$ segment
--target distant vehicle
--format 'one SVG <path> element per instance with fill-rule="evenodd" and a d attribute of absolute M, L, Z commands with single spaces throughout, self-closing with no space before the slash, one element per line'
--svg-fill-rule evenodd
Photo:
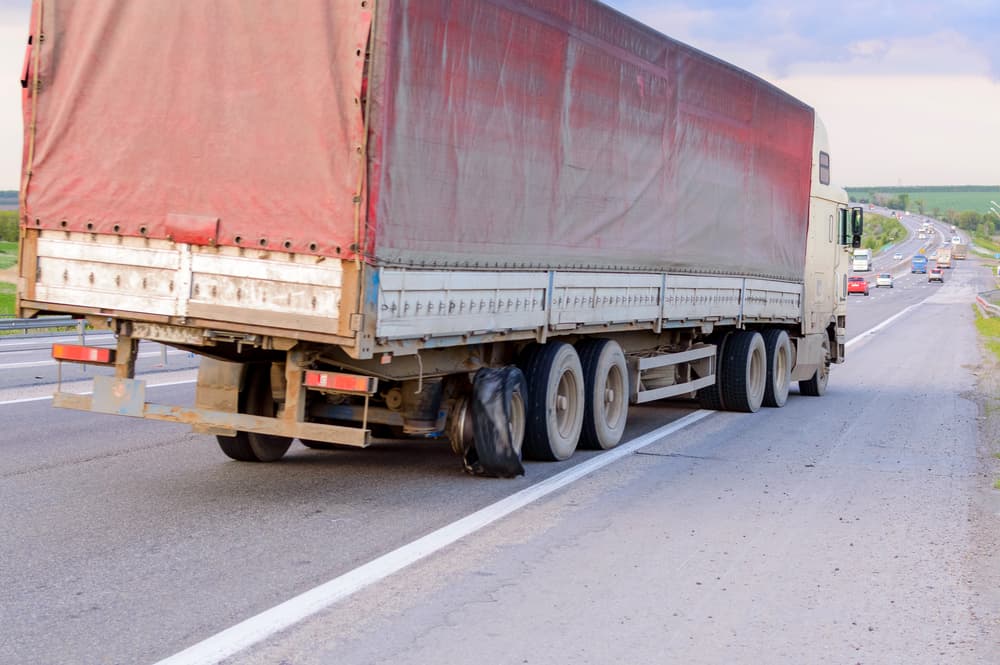
<path fill-rule="evenodd" d="M 891 273 L 880 273 L 876 279 L 876 289 L 884 286 L 890 288 L 894 288 L 894 281 L 893 277 Z"/>
<path fill-rule="evenodd" d="M 911 273 L 927 273 L 927 264 L 928 260 L 926 256 L 922 254 L 917 254 L 912 257 L 911 264 Z"/>
<path fill-rule="evenodd" d="M 931 268 L 928 274 L 928 282 L 936 281 L 942 283 L 943 283 L 943 269 L 935 267 Z"/>
<path fill-rule="evenodd" d="M 867 281 L 864 277 L 848 277 L 847 290 L 848 294 L 862 294 L 865 296 L 869 296 L 869 285 Z"/>
<path fill-rule="evenodd" d="M 903 256 L 901 252 L 897 252 L 893 254 L 893 260 L 900 260 L 904 257 Z"/>
<path fill-rule="evenodd" d="M 952 267 L 952 251 L 950 246 L 943 246 L 938 249 L 936 259 L 936 267 L 944 269 Z"/>
<path fill-rule="evenodd" d="M 963 260 L 967 258 L 969 248 L 968 244 L 962 243 L 957 243 L 953 245 L 952 252 L 952 258 L 956 260 Z"/>
<path fill-rule="evenodd" d="M 926 234 L 922 232 L 918 234 L 918 239 L 922 239 L 920 240 L 926 239 Z"/>
<path fill-rule="evenodd" d="M 954 225 L 950 227 L 950 230 L 953 235 L 954 234 L 956 233 L 956 228 Z"/>
<path fill-rule="evenodd" d="M 872 249 L 855 249 L 853 255 L 852 269 L 857 272 L 868 271 L 872 269 Z"/>
<path fill-rule="evenodd" d="M 956 235 L 951 238 L 951 243 L 955 245 L 962 243 L 962 240 L 960 236 Z"/>

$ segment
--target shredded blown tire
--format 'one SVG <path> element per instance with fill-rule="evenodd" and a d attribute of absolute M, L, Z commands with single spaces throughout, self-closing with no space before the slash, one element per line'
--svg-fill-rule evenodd
<path fill-rule="evenodd" d="M 514 366 L 498 369 L 481 368 L 474 377 L 471 405 L 473 433 L 473 444 L 466 449 L 463 458 L 465 472 L 475 475 L 510 478 L 525 474 L 521 460 L 524 426 L 523 397 L 525 393 L 525 380 L 520 370 Z"/>

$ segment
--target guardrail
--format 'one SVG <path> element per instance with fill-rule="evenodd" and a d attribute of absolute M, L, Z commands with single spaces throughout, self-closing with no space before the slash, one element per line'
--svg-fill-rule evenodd
<path fill-rule="evenodd" d="M 76 327 L 81 335 L 87 322 L 83 319 L 75 319 L 70 316 L 60 316 L 58 317 L 46 317 L 30 319 L 0 318 L 0 331 L 22 331 L 26 334 L 28 330 L 41 330 L 59 328 L 65 328 Z"/>
<path fill-rule="evenodd" d="M 978 294 L 976 299 L 978 304 L 986 315 L 993 317 L 1000 317 L 1000 290 L 994 290 Z"/>

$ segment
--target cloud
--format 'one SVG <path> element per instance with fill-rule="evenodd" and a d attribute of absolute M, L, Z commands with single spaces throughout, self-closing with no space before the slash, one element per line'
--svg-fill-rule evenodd
<path fill-rule="evenodd" d="M 925 74 L 929 64 L 934 72 L 962 75 L 985 75 L 1000 81 L 1000 9 L 996 0 L 957 0 L 947 3 L 928 3 L 924 0 L 897 0 L 874 3 L 869 0 L 848 0 L 834 4 L 812 0 L 789 3 L 785 0 L 733 0 L 710 3 L 690 1 L 664 3 L 652 0 L 606 0 L 610 5 L 671 36 L 729 60 L 759 74 L 781 77 L 823 69 L 833 63 L 850 69 L 851 73 L 878 75 Z M 911 48 L 915 43 L 934 56 L 925 55 L 921 49 Z"/>

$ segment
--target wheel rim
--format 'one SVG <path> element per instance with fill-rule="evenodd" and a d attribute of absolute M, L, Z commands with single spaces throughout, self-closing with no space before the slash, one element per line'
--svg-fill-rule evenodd
<path fill-rule="evenodd" d="M 624 414 L 625 379 L 619 366 L 615 365 L 610 368 L 606 379 L 604 388 L 602 392 L 603 404 L 602 411 L 606 425 L 613 430 L 618 426 Z"/>
<path fill-rule="evenodd" d="M 777 395 L 784 395 L 788 392 L 790 385 L 789 361 L 788 356 L 787 346 L 783 345 L 776 351 L 775 384 L 774 388 Z"/>
<path fill-rule="evenodd" d="M 524 401 L 520 392 L 514 392 L 511 396 L 511 401 L 508 426 L 509 428 L 510 438 L 513 449 L 520 455 L 522 449 L 526 424 L 526 413 Z"/>
<path fill-rule="evenodd" d="M 561 439 L 567 439 L 572 436 L 579 421 L 579 413 L 580 405 L 577 399 L 579 388 L 576 378 L 570 370 L 563 370 L 557 385 L 554 403 L 557 431 Z"/>
<path fill-rule="evenodd" d="M 749 361 L 750 365 L 748 369 L 749 379 L 749 393 L 752 397 L 754 401 L 759 401 L 758 397 L 762 398 L 764 391 L 767 377 L 766 364 L 766 353 L 761 343 L 753 348 Z"/>

